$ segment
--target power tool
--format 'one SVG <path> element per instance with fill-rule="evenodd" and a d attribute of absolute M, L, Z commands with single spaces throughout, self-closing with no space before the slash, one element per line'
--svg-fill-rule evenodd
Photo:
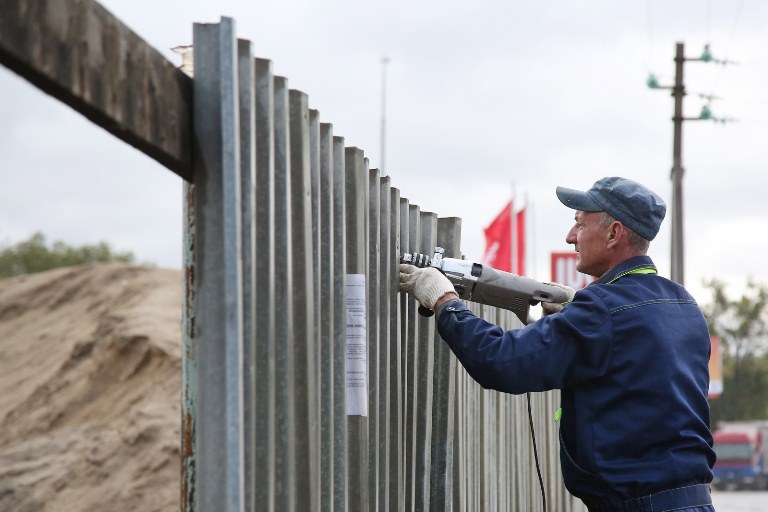
<path fill-rule="evenodd" d="M 404 253 L 400 262 L 410 264 L 420 268 L 431 266 L 442 272 L 454 286 L 456 292 L 461 299 L 510 310 L 525 324 L 530 323 L 529 312 L 531 306 L 543 302 L 564 303 L 569 300 L 567 292 L 558 286 L 548 283 L 543 283 L 530 278 L 492 268 L 483 264 L 467 260 L 444 257 L 444 248 L 436 247 L 432 256 L 418 253 Z M 419 313 L 425 317 L 434 314 L 430 309 L 419 306 Z"/>

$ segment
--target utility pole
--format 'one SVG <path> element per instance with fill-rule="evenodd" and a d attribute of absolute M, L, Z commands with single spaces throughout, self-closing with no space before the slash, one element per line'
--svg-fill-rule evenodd
<path fill-rule="evenodd" d="M 673 165 L 671 170 L 672 190 L 672 216 L 671 245 L 671 279 L 684 286 L 684 244 L 683 215 L 683 194 L 682 185 L 684 170 L 682 163 L 682 138 L 683 110 L 683 99 L 686 94 L 684 82 L 684 64 L 685 60 L 683 43 L 677 43 L 675 57 L 675 83 L 672 89 L 672 95 L 674 99 L 673 134 Z"/>
<path fill-rule="evenodd" d="M 673 86 L 664 86 L 660 85 L 655 75 L 651 74 L 647 81 L 647 86 L 652 89 L 664 89 L 671 90 L 674 99 L 673 130 L 673 163 L 671 171 L 672 190 L 671 270 L 671 279 L 684 286 L 684 242 L 683 203 L 683 182 L 684 168 L 682 164 L 682 129 L 684 121 L 712 120 L 718 122 L 724 123 L 729 120 L 714 118 L 708 105 L 703 106 L 700 115 L 696 117 L 683 117 L 683 100 L 686 95 L 686 91 L 684 83 L 684 62 L 689 61 L 713 62 L 724 65 L 732 61 L 714 59 L 707 44 L 699 58 L 686 58 L 684 52 L 684 43 L 678 41 L 676 45 L 675 58 L 675 78 Z M 713 96 L 699 95 L 712 101 Z"/>

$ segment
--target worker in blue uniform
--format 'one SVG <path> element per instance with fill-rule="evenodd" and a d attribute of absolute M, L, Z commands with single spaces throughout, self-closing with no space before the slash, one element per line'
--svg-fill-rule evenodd
<path fill-rule="evenodd" d="M 413 295 L 421 305 L 435 311 L 439 333 L 469 374 L 485 388 L 514 394 L 561 389 L 561 408 L 558 412 L 561 462 L 565 486 L 593 512 L 670 511 L 713 511 L 709 487 L 714 461 L 708 400 L 710 338 L 705 320 L 694 298 L 680 285 L 658 275 L 652 260 L 646 255 L 650 242 L 657 235 L 667 207 L 659 196 L 638 182 L 618 177 L 601 178 L 586 192 L 560 187 L 555 191 L 561 203 L 575 211 L 575 223 L 565 238 L 577 251 L 577 271 L 599 278 L 562 305 L 543 304 L 543 318 L 519 329 L 505 330 L 472 314 L 458 297 L 449 280 L 436 269 L 400 265 L 400 289 Z"/>

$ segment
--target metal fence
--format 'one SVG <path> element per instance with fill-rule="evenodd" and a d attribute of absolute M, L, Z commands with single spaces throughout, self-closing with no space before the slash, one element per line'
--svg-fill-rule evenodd
<path fill-rule="evenodd" d="M 438 244 L 446 249 L 446 256 L 460 257 L 461 219 L 428 213 L 408 201 L 386 176 L 371 168 L 361 149 L 347 146 L 308 104 L 307 95 L 289 88 L 286 78 L 273 76 L 270 61 L 254 58 L 250 42 L 236 39 L 233 21 L 224 17 L 219 24 L 194 25 L 193 184 L 186 185 L 185 278 L 182 510 L 220 511 L 409 510 L 505 511 L 541 510 L 542 499 L 535 467 L 525 397 L 486 391 L 469 378 L 436 333 L 433 319 L 418 316 L 414 300 L 398 292 L 397 262 L 402 252 L 429 252 Z M 549 510 L 566 511 L 580 508 L 561 486 L 554 415 L 558 405 L 557 392 L 532 396 L 533 418 Z M 512 313 L 474 305 L 475 312 L 506 327 L 521 326 Z"/>
<path fill-rule="evenodd" d="M 183 512 L 328 511 L 517 511 L 542 509 L 525 398 L 483 390 L 467 376 L 435 331 L 434 320 L 418 316 L 414 300 L 398 292 L 396 265 L 402 252 L 430 252 L 438 244 L 446 249 L 446 256 L 460 257 L 461 220 L 422 211 L 370 165 L 361 150 L 349 146 L 309 107 L 307 95 L 288 88 L 287 79 L 273 76 L 270 61 L 254 58 L 250 42 L 237 39 L 232 19 L 194 26 L 194 80 L 188 78 L 94 0 L 7 0 L 0 21 L 0 62 L 125 141 L 136 146 L 185 180 L 185 194 L 181 508 Z M 532 411 L 549 511 L 583 510 L 564 490 L 558 467 L 556 425 L 557 392 L 532 396 Z M 514 314 L 474 304 L 474 312 L 509 328 L 520 325 Z M 88 51 L 94 41 L 110 41 L 94 53 Z"/>

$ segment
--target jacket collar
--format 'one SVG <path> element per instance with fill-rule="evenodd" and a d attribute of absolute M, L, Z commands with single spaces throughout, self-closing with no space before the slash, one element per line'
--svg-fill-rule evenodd
<path fill-rule="evenodd" d="M 589 284 L 607 284 L 621 276 L 642 268 L 656 268 L 652 260 L 649 256 L 636 256 L 624 261 L 615 267 L 611 269 L 598 279 Z"/>

